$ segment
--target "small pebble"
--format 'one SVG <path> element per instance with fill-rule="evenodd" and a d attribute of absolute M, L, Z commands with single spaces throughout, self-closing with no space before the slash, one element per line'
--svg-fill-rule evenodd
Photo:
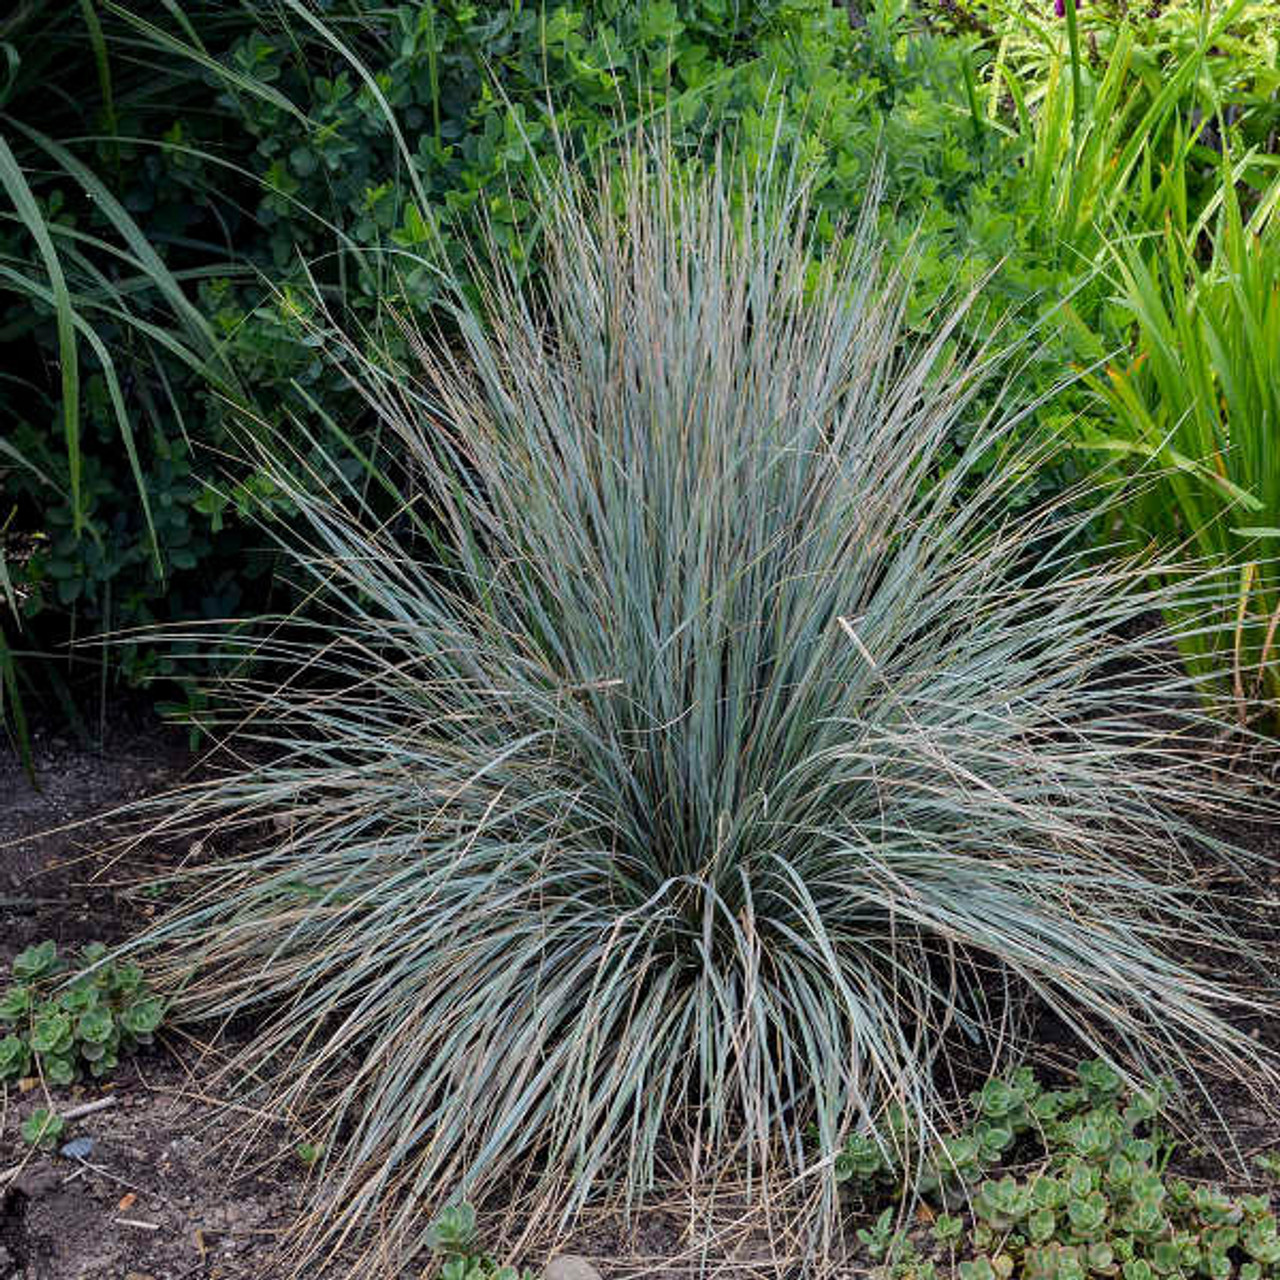
<path fill-rule="evenodd" d="M 548 1262 L 544 1272 L 544 1280 L 602 1280 L 600 1274 L 594 1266 L 583 1257 L 575 1255 L 559 1255 Z"/>
<path fill-rule="evenodd" d="M 70 1141 L 62 1146 L 60 1153 L 64 1157 L 76 1159 L 86 1159 L 93 1149 L 93 1142 L 91 1138 L 85 1137 L 80 1137 Z"/>

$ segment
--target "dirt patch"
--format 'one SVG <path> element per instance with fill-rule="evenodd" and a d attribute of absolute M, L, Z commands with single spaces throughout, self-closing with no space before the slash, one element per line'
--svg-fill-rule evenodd
<path fill-rule="evenodd" d="M 42 1097 L 11 1099 L 0 1159 L 22 1162 L 21 1171 L 5 1190 L 0 1225 L 0 1275 L 18 1280 L 113 1280 L 149 1276 L 156 1280 L 206 1280 L 277 1276 L 285 1272 L 267 1260 L 283 1238 L 304 1194 L 304 1180 L 288 1168 L 291 1152 L 283 1126 L 276 1132 L 276 1150 L 267 1150 L 268 1166 L 249 1173 L 235 1163 L 230 1144 L 235 1136 L 234 1114 L 216 1108 L 214 1099 L 201 1094 L 174 1054 L 160 1053 L 122 1070 L 110 1090 L 90 1094 L 115 1099 L 111 1109 L 69 1122 L 60 1151 L 35 1157 L 14 1136 L 17 1123 Z M 79 1101 L 74 1092 L 58 1097 L 58 1106 L 69 1109 Z"/>
<path fill-rule="evenodd" d="M 280 1124 L 270 1128 L 249 1163 L 238 1148 L 237 1112 L 219 1107 L 220 1098 L 204 1090 L 212 1066 L 201 1046 L 169 1033 L 153 1050 L 123 1064 L 107 1088 L 89 1084 L 68 1090 L 7 1089 L 0 1102 L 0 1280 L 270 1280 L 286 1271 L 269 1260 L 306 1195 L 305 1170 L 295 1154 L 296 1137 Z M 93 939 L 113 943 L 130 935 L 156 907 L 128 900 L 125 888 L 172 859 L 173 850 L 143 843 L 121 864 L 102 852 L 131 829 L 120 807 L 180 784 L 203 768 L 181 735 L 140 717 L 114 727 L 100 751 L 87 751 L 55 733 L 35 735 L 36 789 L 11 754 L 0 761 L 0 964 L 6 974 L 13 954 L 49 936 L 64 950 Z M 21 1124 L 37 1106 L 55 1105 L 60 1112 L 101 1097 L 114 1100 L 109 1108 L 69 1123 L 57 1151 L 36 1156 L 18 1134 Z M 61 1153 L 72 1138 L 88 1148 L 77 1155 Z"/>
<path fill-rule="evenodd" d="M 64 946 L 96 938 L 114 942 L 127 929 L 127 912 L 118 893 L 120 876 L 110 876 L 94 852 L 120 828 L 109 820 L 85 821 L 178 783 L 195 762 L 182 735 L 153 724 L 133 722 L 118 726 L 99 751 L 84 751 L 67 738 L 37 731 L 34 738 L 37 786 L 33 788 L 15 754 L 0 748 L 0 959 L 6 966 L 12 955 L 40 937 L 53 936 Z"/>

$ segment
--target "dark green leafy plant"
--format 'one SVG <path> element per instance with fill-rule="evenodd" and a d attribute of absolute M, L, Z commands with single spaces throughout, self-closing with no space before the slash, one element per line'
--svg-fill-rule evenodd
<path fill-rule="evenodd" d="M 0 390 L 6 423 L 0 467 L 0 555 L 8 564 L 10 616 L 1 619 L 0 675 L 25 670 L 24 695 L 54 693 L 78 732 L 85 729 L 75 710 L 87 686 L 105 695 L 105 645 L 56 663 L 41 660 L 40 652 L 100 632 L 184 616 L 228 615 L 262 575 L 260 558 L 248 553 L 242 566 L 208 563 L 215 539 L 196 505 L 236 407 L 248 400 L 225 337 L 198 299 L 209 274 L 242 282 L 254 275 L 253 255 L 230 246 L 243 221 L 235 209 L 252 180 L 229 183 L 208 152 L 235 153 L 214 112 L 201 109 L 199 99 L 213 96 L 180 64 L 163 65 L 128 36 L 129 27 L 105 6 L 23 5 L 0 23 L 7 73 L 0 94 L 5 140 L 0 156 L 0 335 L 7 373 Z M 168 656 L 123 644 L 107 666 L 131 679 L 175 669 Z M 17 678 L 6 680 L 5 721 L 22 741 Z M 230 527 L 219 541 L 223 557 L 247 550 Z M 224 177 L 214 192 L 210 165 Z"/>
<path fill-rule="evenodd" d="M 471 279 L 455 278 L 450 334 L 417 333 L 418 366 L 364 359 L 356 342 L 333 350 L 412 462 L 407 473 L 374 477 L 406 503 L 394 527 L 350 485 L 321 493 L 308 469 L 322 447 L 263 459 L 310 529 L 296 556 L 327 612 L 314 629 L 279 623 L 272 654 L 324 683 L 228 684 L 226 713 L 272 746 L 271 767 L 212 783 L 184 797 L 193 820 L 236 832 L 237 858 L 203 870 L 188 899 L 147 935 L 162 948 L 186 1018 L 253 1014 L 238 1066 L 325 1145 L 326 1211 L 312 1219 L 337 1235 L 377 1222 L 377 1249 L 421 1244 L 420 1204 L 530 1178 L 547 1207 L 569 1216 L 614 1177 L 639 1197 L 658 1182 L 664 1141 L 697 1125 L 705 1171 L 739 1159 L 773 1171 L 807 1168 L 802 1126 L 812 1120 L 825 1150 L 902 1099 L 904 1122 L 925 1132 L 941 1120 L 935 1068 L 955 1028 L 1008 1053 L 1001 990 L 1028 992 L 1055 1010 L 1084 1042 L 1164 1064 L 1189 1051 L 1239 1074 L 1258 1068 L 1257 1047 L 1214 1012 L 1231 994 L 1186 968 L 1169 937 L 1219 945 L 1225 934 L 1189 850 L 1204 847 L 1194 815 L 1219 799 L 1188 678 L 1168 664 L 1169 633 L 1136 624 L 1164 603 L 1220 605 L 1212 573 L 1146 586 L 1150 561 L 1098 567 L 1063 550 L 1088 517 L 1054 505 L 1009 524 L 1006 489 L 1033 460 L 1014 445 L 1017 425 L 993 417 L 955 467 L 940 464 L 995 361 L 954 358 L 955 309 L 918 345 L 904 335 L 904 284 L 881 270 L 872 210 L 815 269 L 819 217 L 795 179 L 763 169 L 747 182 L 693 175 L 665 152 L 632 154 L 612 187 L 584 195 L 569 174 L 540 193 L 547 272 L 539 284 L 513 262 L 476 296 Z M 972 1158 L 1006 1147 L 1015 1104 L 1002 1096 Z M 977 482 L 970 469 L 1003 447 L 1009 464 Z M 301 1051 L 306 1071 L 272 1074 Z"/>
<path fill-rule="evenodd" d="M 994 1080 L 972 1099 L 975 1119 L 971 1127 L 922 1155 L 934 1172 L 930 1194 L 966 1207 L 960 1217 L 944 1212 L 934 1220 L 931 1235 L 961 1280 L 1002 1280 L 1015 1274 L 1033 1280 L 1082 1280 L 1091 1275 L 1137 1280 L 1260 1279 L 1280 1273 L 1280 1232 L 1266 1196 L 1233 1196 L 1209 1185 L 1195 1185 L 1167 1173 L 1175 1142 L 1157 1123 L 1167 1094 L 1159 1087 L 1131 1092 L 1107 1063 L 1082 1062 L 1075 1088 L 1048 1091 L 1025 1069 L 1006 1085 Z M 1010 1119 L 1019 1137 L 1008 1153 L 1026 1173 L 986 1176 L 1000 1160 L 961 1170 L 950 1160 L 949 1144 L 969 1139 L 981 1146 L 983 1130 Z M 912 1242 L 889 1232 L 891 1211 L 878 1220 L 871 1257 L 895 1259 L 898 1274 L 929 1280 L 936 1274 L 936 1260 L 920 1258 Z M 867 1176 L 837 1162 L 837 1174 L 869 1188 Z M 1019 1099 L 1010 1111 L 992 1105 L 994 1092 Z M 901 1185 L 901 1167 L 895 1154 L 887 1159 Z"/>
<path fill-rule="evenodd" d="M 393 343 L 401 332 L 385 312 L 420 312 L 436 303 L 440 286 L 416 255 L 439 240 L 456 267 L 478 248 L 471 230 L 483 221 L 506 265 L 538 271 L 539 217 L 524 191 L 566 144 L 583 164 L 609 166 L 636 119 L 663 117 L 683 155 L 708 161 L 731 134 L 748 166 L 782 144 L 814 170 L 815 203 L 836 218 L 860 208 L 879 155 L 886 167 L 881 232 L 895 248 L 917 247 L 910 311 L 917 325 L 948 292 L 966 289 L 1002 261 L 995 312 L 1066 292 L 1059 275 L 1009 247 L 1022 233 L 1006 187 L 1017 163 L 1008 134 L 980 125 L 964 86 L 977 49 L 927 32 L 904 0 L 877 0 L 860 28 L 826 0 L 683 4 L 596 0 L 544 9 L 516 1 L 375 6 L 359 0 L 234 5 L 192 0 L 149 10 L 105 5 L 90 24 L 83 6 L 24 6 L 2 31 L 15 60 L 0 101 L 12 126 L 0 170 L 11 213 L 0 210 L 0 332 L 18 376 L 0 386 L 10 424 L 0 476 L 16 518 L 3 513 L 0 553 L 10 559 L 16 606 L 0 642 L 0 708 L 21 740 L 14 635 L 23 626 L 23 651 L 164 620 L 222 618 L 265 607 L 277 562 L 243 521 L 236 490 L 262 477 L 227 461 L 247 421 L 285 422 L 300 393 L 323 402 L 365 450 L 377 451 L 378 432 L 315 343 L 313 281 L 338 321 Z M 162 651 L 131 637 L 110 649 L 117 673 L 131 681 L 183 676 L 195 657 L 179 642 Z M 1027 404 L 1059 378 L 1071 350 L 1056 339 L 1020 393 Z M 95 674 L 101 648 L 79 650 L 69 673 Z M 1022 478 L 1027 492 L 1061 484 L 1061 468 Z M 67 668 L 26 662 L 63 694 Z M 97 92 L 61 94 L 59 84 L 94 85 Z"/>
<path fill-rule="evenodd" d="M 663 117 L 683 154 L 707 161 L 730 134 L 748 166 L 781 144 L 811 168 L 824 233 L 863 204 L 871 173 L 885 168 L 879 230 L 895 255 L 914 247 L 908 318 L 917 332 L 941 301 L 997 273 L 955 334 L 968 346 L 1020 307 L 1030 323 L 1073 297 L 1074 323 L 1041 327 L 1038 352 L 1006 390 L 1005 407 L 1036 405 L 1069 367 L 1120 341 L 1106 289 L 1075 290 L 1097 251 L 1102 218 L 1149 226 L 1171 205 L 1160 176 L 1174 160 L 1191 160 L 1190 220 L 1221 198 L 1211 113 L 1221 108 L 1248 164 L 1238 180 L 1256 185 L 1275 126 L 1275 36 L 1267 5 L 1237 3 L 1208 23 L 1191 4 L 1168 4 L 1149 22 L 1085 5 L 1077 38 L 1023 6 L 977 7 L 977 20 L 943 35 L 906 0 L 867 3 L 860 25 L 826 0 L 675 4 L 591 0 L 544 9 L 514 0 L 373 5 L 360 0 L 227 4 L 190 0 L 158 7 L 26 5 L 0 24 L 9 70 L 0 91 L 7 129 L 0 165 L 0 335 L 9 356 L 0 401 L 10 423 L 1 464 L 0 560 L 13 580 L 0 638 L 0 715 L 22 748 L 19 666 L 23 663 L 68 702 L 108 648 L 80 649 L 69 668 L 30 657 L 65 640 L 167 620 L 221 618 L 264 608 L 278 563 L 242 519 L 236 489 L 262 480 L 256 471 L 220 477 L 247 421 L 286 422 L 300 392 L 325 403 L 360 447 L 375 451 L 382 438 L 316 344 L 311 281 L 338 322 L 394 343 L 401 330 L 386 315 L 434 307 L 440 287 L 416 255 L 439 241 L 456 268 L 478 247 L 469 230 L 483 221 L 508 266 L 539 270 L 540 219 L 524 191 L 565 139 L 582 163 L 608 165 L 637 119 Z M 131 638 L 109 650 L 126 680 L 180 678 L 195 658 L 181 643 L 161 651 Z M 1080 468 L 1066 453 L 1007 491 L 1011 506 L 1061 489 Z M 1048 416 L 1073 421 L 1089 404 L 1073 395 Z M 959 422 L 951 449 L 963 453 L 973 423 Z M 997 464 L 997 453 L 965 464 L 972 477 Z"/>
<path fill-rule="evenodd" d="M 38 1070 L 48 1085 L 69 1085 L 83 1068 L 96 1078 L 107 1076 L 118 1066 L 120 1055 L 150 1042 L 164 1015 L 164 1002 L 154 994 L 136 965 L 105 960 L 107 950 L 101 943 L 88 944 L 81 953 L 82 970 L 73 972 L 59 956 L 55 942 L 49 940 L 20 952 L 12 966 L 14 980 L 0 1000 L 0 1081 L 16 1079 Z"/>

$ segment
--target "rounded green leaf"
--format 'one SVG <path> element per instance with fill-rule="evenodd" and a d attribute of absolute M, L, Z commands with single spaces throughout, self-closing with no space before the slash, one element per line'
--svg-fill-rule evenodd
<path fill-rule="evenodd" d="M 42 1149 L 50 1149 L 55 1145 L 65 1126 L 65 1119 L 43 1108 L 38 1108 L 21 1126 L 21 1134 L 27 1142 Z"/>
<path fill-rule="evenodd" d="M 41 1054 L 57 1054 L 70 1044 L 72 1033 L 72 1026 L 70 1018 L 66 1013 L 58 1009 L 46 1006 L 46 1010 L 37 1016 L 33 1024 L 30 1040 L 31 1049 Z"/>
<path fill-rule="evenodd" d="M 58 995 L 58 1003 L 64 1010 L 73 1015 L 80 1014 L 97 1006 L 100 998 L 99 991 L 90 981 L 81 980 Z"/>
<path fill-rule="evenodd" d="M 41 1058 L 41 1068 L 48 1084 L 65 1087 L 73 1083 L 76 1076 L 76 1069 L 73 1061 L 70 1056 L 54 1055 Z"/>
<path fill-rule="evenodd" d="M 8 1023 L 20 1020 L 29 1012 L 32 1004 L 32 988 L 20 982 L 8 988 L 0 999 L 0 1023 Z"/>
<path fill-rule="evenodd" d="M 88 1010 L 81 1016 L 76 1024 L 76 1034 L 79 1039 L 89 1044 L 104 1045 L 109 1041 L 115 1029 L 114 1020 L 109 1009 L 97 1007 Z"/>
<path fill-rule="evenodd" d="M 121 1012 L 120 1021 L 123 1028 L 130 1033 L 139 1037 L 153 1033 L 163 1021 L 164 1011 L 164 1003 L 159 997 L 149 996 L 134 1001 Z"/>
<path fill-rule="evenodd" d="M 0 1081 L 18 1079 L 28 1073 L 30 1066 L 30 1052 L 25 1042 L 17 1036 L 9 1035 L 0 1040 Z"/>
<path fill-rule="evenodd" d="M 110 1074 L 118 1065 L 118 1058 L 116 1052 L 108 1051 L 100 1058 L 88 1064 L 90 1072 L 95 1078 L 101 1078 Z"/>
<path fill-rule="evenodd" d="M 21 980 L 28 980 L 44 976 L 54 971 L 58 958 L 56 944 L 52 939 L 27 948 L 13 960 L 12 969 L 15 976 Z"/>

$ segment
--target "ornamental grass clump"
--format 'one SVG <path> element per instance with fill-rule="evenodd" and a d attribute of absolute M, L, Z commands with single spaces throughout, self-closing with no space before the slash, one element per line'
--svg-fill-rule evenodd
<path fill-rule="evenodd" d="M 803 183 L 681 178 L 640 158 L 610 192 L 548 191 L 541 211 L 549 271 L 536 287 L 506 275 L 456 287 L 448 331 L 416 334 L 420 369 L 381 371 L 350 342 L 337 353 L 409 460 L 394 519 L 357 485 L 324 487 L 315 454 L 276 459 L 273 472 L 309 531 L 295 554 L 325 612 L 254 645 L 293 671 L 274 686 L 229 682 L 244 703 L 239 740 L 262 739 L 275 758 L 190 793 L 184 816 L 236 832 L 233 857 L 202 870 L 188 900 L 149 934 L 183 984 L 172 1017 L 244 1018 L 251 1035 L 235 1061 L 266 1109 L 298 1119 L 321 1152 L 312 1245 L 335 1246 L 366 1225 L 389 1256 L 422 1243 L 434 1208 L 501 1189 L 562 1222 L 605 1191 L 636 1200 L 677 1171 L 694 1180 L 732 1169 L 762 1187 L 807 1171 L 835 1209 L 829 1157 L 896 1101 L 925 1133 L 940 1118 L 942 1065 L 964 1045 L 1000 1060 L 1020 1051 L 1018 1004 L 1031 996 L 1111 1061 L 1239 1066 L 1250 1050 L 1214 1010 L 1227 995 L 1185 958 L 1224 937 L 1193 871 L 1193 820 L 1221 783 L 1202 772 L 1201 708 L 1158 631 L 1134 626 L 1172 593 L 1213 602 L 1216 584 L 1192 573 L 1151 588 L 1151 563 L 1088 565 L 1066 550 L 1077 518 L 1058 508 L 1010 523 L 1001 517 L 1004 489 L 1034 458 L 975 473 L 1013 435 L 1010 423 L 980 421 L 969 454 L 949 470 L 942 461 L 999 357 L 954 358 L 959 302 L 923 344 L 903 337 L 903 281 L 880 263 L 867 222 L 815 267 Z"/>

